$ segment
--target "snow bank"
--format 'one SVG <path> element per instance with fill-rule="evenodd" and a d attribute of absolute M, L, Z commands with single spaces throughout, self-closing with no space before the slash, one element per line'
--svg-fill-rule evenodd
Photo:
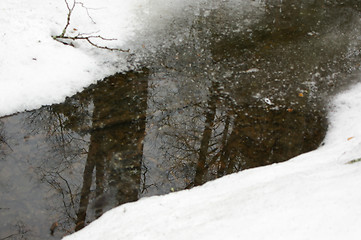
<path fill-rule="evenodd" d="M 324 145 L 317 150 L 301 155 L 283 163 L 244 171 L 236 174 L 230 175 L 196 188 L 163 196 L 146 198 L 134 203 L 125 204 L 106 213 L 99 219 L 80 231 L 70 236 L 64 238 L 64 240 L 97 239 L 213 239 L 325 239 L 359 239 L 361 232 L 361 194 L 359 190 L 361 185 L 361 162 L 347 163 L 361 157 L 361 128 L 359 121 L 361 114 L 361 83 L 341 95 L 335 99 L 331 108 L 330 119 L 330 128 L 325 140 Z"/>
<path fill-rule="evenodd" d="M 62 101 L 67 96 L 75 93 L 83 87 L 101 78 L 114 72 L 114 68 L 109 64 L 104 65 L 104 58 L 97 59 L 94 52 L 85 51 L 81 48 L 73 48 L 54 41 L 51 36 L 61 32 L 65 25 L 67 10 L 64 1 L 21 0 L 16 2 L 6 0 L 1 2 L 0 26 L 2 30 L 0 37 L 0 116 L 28 109 L 38 108 L 42 105 Z M 76 28 L 72 24 L 69 29 Z"/>
<path fill-rule="evenodd" d="M 0 35 L 0 116 L 20 111 L 34 109 L 46 104 L 61 102 L 65 97 L 73 94 L 90 84 L 107 76 L 127 69 L 126 59 L 127 54 L 99 49 L 95 49 L 85 42 L 76 42 L 76 49 L 52 40 L 52 35 L 59 35 L 65 27 L 68 10 L 64 1 L 20 0 L 21 1 L 2 0 L 0 7 L 1 12 L 0 19 L 0 27 L 2 31 Z M 68 29 L 68 34 L 73 36 L 79 33 L 90 33 L 108 38 L 116 38 L 116 41 L 100 41 L 96 43 L 112 47 L 118 47 L 126 49 L 135 47 L 124 44 L 135 38 L 135 32 L 140 31 L 144 27 L 138 18 L 146 13 L 149 9 L 147 0 L 132 0 L 122 1 L 106 0 L 101 2 L 93 0 L 84 0 L 83 2 L 87 9 L 79 5 L 75 7 Z"/>
<path fill-rule="evenodd" d="M 2 0 L 0 6 L 0 53 L 0 116 L 37 108 L 43 105 L 61 102 L 68 96 L 72 95 L 93 83 L 117 72 L 121 72 L 133 67 L 147 53 L 154 51 L 160 47 L 166 47 L 165 39 L 170 37 L 165 28 L 178 20 L 179 29 L 172 29 L 179 35 L 186 30 L 191 21 L 200 13 L 200 9 L 213 9 L 224 1 L 206 0 L 195 1 L 191 0 L 106 0 L 102 1 L 90 0 L 82 0 L 83 5 L 77 4 L 72 13 L 70 23 L 67 29 L 67 35 L 74 36 L 81 34 L 88 34 L 117 40 L 109 41 L 98 39 L 93 39 L 96 44 L 113 48 L 129 49 L 132 56 L 133 64 L 129 65 L 129 54 L 101 49 L 94 48 L 85 41 L 75 41 L 75 47 L 66 46 L 54 40 L 52 36 L 61 34 L 66 24 L 68 10 L 64 0 L 45 1 L 41 0 L 20 0 L 15 2 L 10 0 Z M 241 3 L 249 8 L 257 4 L 251 0 Z M 229 1 L 229 3 L 240 5 L 239 1 Z M 71 8 L 73 0 L 67 0 Z"/>

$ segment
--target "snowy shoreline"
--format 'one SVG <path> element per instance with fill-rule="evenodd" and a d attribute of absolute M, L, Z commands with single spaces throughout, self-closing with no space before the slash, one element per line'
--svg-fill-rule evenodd
<path fill-rule="evenodd" d="M 235 174 L 229 175 L 196 188 L 158 197 L 144 198 L 137 202 L 123 205 L 106 213 L 100 218 L 82 230 L 64 238 L 68 240 L 77 239 L 218 239 L 339 239 L 357 239 L 361 233 L 360 225 L 361 221 L 361 195 L 358 189 L 361 183 L 361 162 L 350 164 L 350 161 L 360 158 L 361 154 L 361 127 L 358 120 L 361 115 L 361 83 L 347 91 L 337 96 L 333 104 L 333 110 L 330 114 L 330 127 L 323 146 L 314 151 L 303 154 L 283 163 L 243 171 Z"/>
<path fill-rule="evenodd" d="M 108 76 L 134 68 L 142 58 L 145 50 L 150 53 L 159 47 L 159 38 L 167 36 L 162 30 L 168 23 L 187 14 L 187 6 L 196 7 L 208 1 L 202 0 L 196 2 L 188 0 L 182 1 L 174 0 L 170 1 L 162 0 L 153 1 L 145 0 L 134 0 L 120 1 L 108 0 L 100 2 L 93 0 L 83 0 L 82 4 L 76 5 L 71 15 L 70 24 L 67 28 L 67 35 L 72 36 L 83 35 L 100 36 L 110 40 L 94 39 L 94 43 L 100 46 L 130 50 L 129 52 L 110 51 L 95 47 L 83 40 L 74 41 L 75 48 L 54 40 L 53 36 L 60 35 L 66 26 L 68 10 L 64 0 L 51 1 L 31 0 L 32 1 L 21 0 L 16 3 L 6 0 L 1 3 L 0 26 L 2 30 L 0 37 L 0 66 L 0 107 L 0 117 L 18 112 L 35 109 L 45 105 L 63 102 L 67 96 L 71 96 L 93 83 L 103 79 Z M 132 59 L 131 67 L 127 58 L 137 52 L 137 59 Z M 214 4 L 210 1 L 208 8 L 214 8 Z"/>

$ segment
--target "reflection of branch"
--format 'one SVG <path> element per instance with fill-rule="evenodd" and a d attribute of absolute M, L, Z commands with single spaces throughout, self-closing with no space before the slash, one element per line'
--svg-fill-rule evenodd
<path fill-rule="evenodd" d="M 9 144 L 4 140 L 4 138 L 0 136 L 0 143 L 3 143 L 8 146 L 11 151 L 13 151 L 13 150 Z"/>
<path fill-rule="evenodd" d="M 76 220 L 70 212 L 68 208 L 69 208 L 69 206 L 71 210 L 71 206 L 75 212 L 74 195 L 71 190 L 70 186 L 67 180 L 58 172 L 49 172 L 45 170 L 40 169 L 43 173 L 42 181 L 43 180 L 44 180 L 51 186 L 55 189 L 62 195 L 63 203 L 65 210 L 67 216 L 74 221 Z M 61 183 L 57 182 L 55 177 L 54 174 L 64 181 L 68 189 L 68 191 L 62 188 Z M 70 206 L 66 203 L 66 194 L 70 196 Z"/>
<path fill-rule="evenodd" d="M 0 239 L 1 240 L 9 239 L 10 238 L 19 234 L 12 234 L 8 236 Z"/>
<path fill-rule="evenodd" d="M 61 174 L 57 172 L 57 174 L 66 184 L 69 192 L 71 203 L 74 209 L 75 209 L 74 198 L 74 196 L 71 190 L 70 186 L 68 182 L 65 178 L 60 175 Z"/>
<path fill-rule="evenodd" d="M 142 176 L 143 174 L 142 183 L 142 188 L 141 193 L 143 194 L 144 192 L 148 192 L 148 188 L 153 186 L 157 189 L 159 189 L 157 185 L 153 183 L 151 184 L 146 184 L 146 176 L 148 172 L 148 168 L 143 162 L 142 167 L 144 170 Z"/>
<path fill-rule="evenodd" d="M 4 131 L 3 133 L 3 128 L 0 133 L 0 143 L 3 143 L 8 146 L 11 151 L 13 151 L 13 150 L 9 144 L 5 141 L 5 137 L 3 137 Z M 3 123 L 1 122 L 0 121 L 1 129 L 3 127 Z"/>
<path fill-rule="evenodd" d="M 21 239 L 23 239 L 24 235 L 30 231 L 31 230 L 26 229 L 24 224 L 20 221 L 16 224 L 16 225 L 18 229 L 18 233 L 15 233 L 0 239 L 1 240 L 9 239 L 15 236 L 21 235 Z M 17 237 L 16 239 L 18 239 Z M 26 237 L 25 239 L 27 239 Z"/>
<path fill-rule="evenodd" d="M 96 23 L 90 15 L 88 9 L 82 2 L 78 2 L 74 0 L 72 5 L 70 6 L 67 0 L 65 0 L 65 3 L 67 7 L 68 11 L 66 24 L 61 34 L 52 36 L 53 39 L 66 45 L 75 46 L 71 43 L 73 42 L 69 43 L 68 42 L 63 40 L 84 40 L 88 42 L 91 45 L 97 48 L 113 51 L 128 52 L 129 52 L 129 48 L 128 50 L 124 50 L 119 48 L 111 48 L 106 46 L 102 46 L 95 43 L 94 43 L 92 39 L 98 39 L 108 41 L 112 41 L 117 39 L 110 39 L 99 36 L 79 34 L 75 36 L 71 36 L 67 35 L 67 30 L 70 24 L 71 16 L 77 4 L 83 6 L 81 7 L 85 8 L 88 16 L 93 23 Z"/>

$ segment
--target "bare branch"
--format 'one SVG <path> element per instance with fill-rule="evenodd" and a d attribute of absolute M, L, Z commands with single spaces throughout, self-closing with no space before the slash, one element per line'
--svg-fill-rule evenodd
<path fill-rule="evenodd" d="M 96 23 L 89 13 L 89 9 L 92 9 L 87 7 L 81 2 L 75 2 L 78 4 L 82 6 L 86 11 L 89 18 L 92 22 L 93 24 L 97 24 Z"/>
<path fill-rule="evenodd" d="M 73 2 L 73 3 L 72 7 L 70 7 L 68 2 L 66 1 L 68 0 L 65 0 L 66 5 L 68 10 L 67 19 L 66 25 L 65 26 L 63 30 L 61 35 L 59 36 L 65 36 L 67 29 L 70 24 L 71 15 L 74 9 L 76 4 L 75 0 Z"/>
<path fill-rule="evenodd" d="M 71 43 L 70 43 L 60 40 L 63 39 L 69 39 L 74 41 L 77 40 L 86 40 L 88 43 L 97 48 L 113 51 L 127 52 L 131 51 L 128 49 L 126 50 L 118 48 L 112 48 L 105 46 L 101 46 L 93 42 L 91 39 L 100 39 L 108 41 L 118 40 L 116 39 L 111 39 L 105 38 L 101 36 L 88 36 L 78 35 L 73 37 L 69 36 L 53 36 L 54 40 L 58 41 L 66 45 L 75 46 Z"/>
<path fill-rule="evenodd" d="M 112 38 L 106 38 L 99 35 L 95 35 L 80 33 L 75 36 L 71 36 L 67 35 L 67 30 L 70 24 L 71 16 L 77 4 L 82 6 L 86 11 L 88 16 L 93 23 L 95 24 L 95 23 L 94 19 L 90 16 L 88 9 L 82 2 L 78 2 L 74 0 L 72 5 L 69 4 L 67 0 L 64 0 L 68 11 L 66 24 L 61 34 L 52 36 L 53 39 L 65 45 L 69 45 L 73 47 L 75 46 L 72 42 L 64 41 L 65 40 L 70 40 L 74 41 L 79 40 L 85 40 L 91 45 L 97 48 L 113 51 L 128 52 L 131 50 L 126 50 L 118 48 L 113 48 L 99 45 L 93 41 L 91 40 L 94 39 L 100 39 L 106 41 L 113 41 L 118 39 Z"/>
<path fill-rule="evenodd" d="M 112 51 L 116 51 L 127 52 L 131 51 L 129 49 L 125 50 L 118 48 L 110 48 L 106 46 L 100 46 L 94 43 L 90 40 L 90 38 L 85 39 L 87 40 L 87 42 L 91 44 L 91 45 L 96 47 L 99 48 Z"/>

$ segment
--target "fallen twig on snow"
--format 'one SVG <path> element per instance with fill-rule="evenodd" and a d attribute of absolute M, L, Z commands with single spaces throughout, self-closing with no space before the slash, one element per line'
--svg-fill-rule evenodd
<path fill-rule="evenodd" d="M 71 16 L 77 4 L 82 6 L 82 7 L 86 9 L 88 17 L 90 18 L 93 23 L 96 23 L 90 15 L 88 9 L 82 2 L 78 2 L 74 0 L 72 5 L 69 4 L 67 0 L 64 0 L 68 10 L 67 19 L 66 25 L 65 26 L 61 34 L 52 36 L 53 39 L 66 45 L 74 46 L 75 45 L 71 42 L 66 41 L 69 40 L 75 41 L 78 40 L 85 40 L 91 45 L 97 48 L 113 51 L 128 52 L 130 51 L 128 50 L 130 49 L 126 50 L 119 48 L 113 48 L 99 45 L 92 40 L 95 39 L 100 39 L 106 41 L 113 41 L 118 39 L 110 38 L 106 38 L 99 35 L 84 34 L 80 33 L 74 36 L 71 36 L 67 35 L 67 30 L 70 24 Z"/>

